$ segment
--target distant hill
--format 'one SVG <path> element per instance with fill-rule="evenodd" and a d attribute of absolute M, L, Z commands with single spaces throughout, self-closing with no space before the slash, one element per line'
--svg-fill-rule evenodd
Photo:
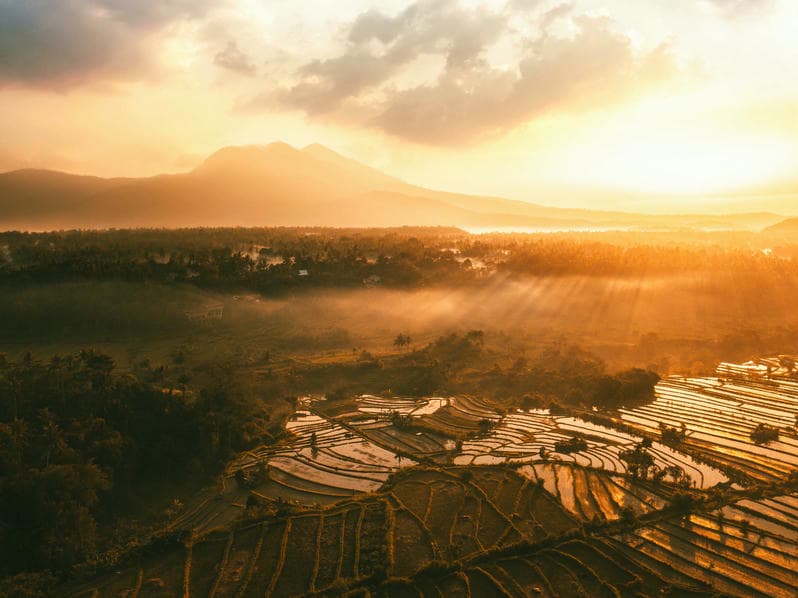
<path fill-rule="evenodd" d="M 766 213 L 757 214 L 661 216 L 550 207 L 521 201 L 442 192 L 411 185 L 317 144 L 298 150 L 282 142 L 263 146 L 226 147 L 214 153 L 192 172 L 143 178 L 101 178 L 38 170 L 23 170 L 0 174 L 0 229 L 49 229 L 111 227 L 256 226 L 355 226 L 440 225 L 486 229 L 502 228 L 560 230 L 621 228 L 640 229 L 728 229 L 757 230 L 778 222 L 782 217 Z"/>
<path fill-rule="evenodd" d="M 766 228 L 762 232 L 766 234 L 779 235 L 789 235 L 798 234 L 798 218 L 788 218 Z"/>

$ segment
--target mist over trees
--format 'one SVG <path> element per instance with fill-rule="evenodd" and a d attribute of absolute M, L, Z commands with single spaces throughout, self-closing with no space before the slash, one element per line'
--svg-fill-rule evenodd
<path fill-rule="evenodd" d="M 368 280 L 381 286 L 404 288 L 450 285 L 482 285 L 488 276 L 586 276 L 625 277 L 696 273 L 744 272 L 752 281 L 758 276 L 795 276 L 798 272 L 796 262 L 760 251 L 756 242 L 730 243 L 723 237 L 653 243 L 617 232 L 590 237 L 564 234 L 535 237 L 515 235 L 474 236 L 455 229 L 310 229 L 212 229 L 77 231 L 46 233 L 0 233 L 0 284 L 91 280 L 185 282 L 202 287 L 220 290 L 247 289 L 267 294 L 306 289 L 360 287 Z"/>

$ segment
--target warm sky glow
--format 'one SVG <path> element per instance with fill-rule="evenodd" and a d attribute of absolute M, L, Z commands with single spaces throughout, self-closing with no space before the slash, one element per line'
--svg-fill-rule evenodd
<path fill-rule="evenodd" d="M 631 0 L 418 0 L 414 1 L 240 0 L 74 0 L 0 0 L 0 171 L 28 166 L 107 175 L 141 175 L 186 170 L 223 145 L 285 141 L 299 147 L 316 141 L 414 183 L 444 189 L 507 196 L 546 204 L 665 211 L 709 209 L 798 211 L 798 4 L 790 0 L 674 0 L 666 3 Z"/>

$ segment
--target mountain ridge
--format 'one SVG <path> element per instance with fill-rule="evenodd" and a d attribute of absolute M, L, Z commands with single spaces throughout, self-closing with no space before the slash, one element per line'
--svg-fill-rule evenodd
<path fill-rule="evenodd" d="M 787 234 L 791 235 L 794 234 L 798 234 L 798 217 L 790 217 L 782 220 L 764 229 L 762 232 L 768 234 L 776 235 Z"/>
<path fill-rule="evenodd" d="M 776 224 L 785 217 L 769 213 L 713 215 L 655 215 L 550 206 L 497 197 L 470 195 L 428 189 L 403 181 L 316 143 L 298 149 L 281 141 L 265 145 L 227 146 L 215 151 L 192 171 L 139 178 L 105 178 L 29 168 L 0 174 L 0 228 L 94 228 L 149 226 L 355 226 L 440 225 L 484 229 L 524 228 L 548 230 L 721 228 L 755 230 Z"/>

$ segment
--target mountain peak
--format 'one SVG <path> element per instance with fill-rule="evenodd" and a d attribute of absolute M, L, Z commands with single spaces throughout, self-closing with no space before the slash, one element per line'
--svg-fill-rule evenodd
<path fill-rule="evenodd" d="M 276 160 L 285 159 L 291 159 L 300 156 L 300 152 L 289 144 L 282 142 L 276 142 L 266 145 L 227 146 L 220 149 L 209 156 L 196 170 L 202 172 L 207 172 L 224 170 L 243 171 L 260 169 L 265 167 Z"/>
<path fill-rule="evenodd" d="M 342 155 L 331 149 L 323 145 L 316 143 L 303 147 L 300 152 L 322 162 L 350 168 L 355 166 L 359 168 L 369 168 L 364 165 L 352 159 Z"/>
<path fill-rule="evenodd" d="M 260 146 L 267 152 L 272 153 L 281 153 L 294 154 L 299 153 L 297 149 L 291 145 L 285 142 L 279 141 L 275 141 L 264 146 Z"/>
<path fill-rule="evenodd" d="M 306 146 L 301 149 L 301 152 L 312 155 L 317 156 L 326 156 L 342 158 L 342 156 L 333 150 L 321 144 L 317 143 L 313 143 Z"/>

